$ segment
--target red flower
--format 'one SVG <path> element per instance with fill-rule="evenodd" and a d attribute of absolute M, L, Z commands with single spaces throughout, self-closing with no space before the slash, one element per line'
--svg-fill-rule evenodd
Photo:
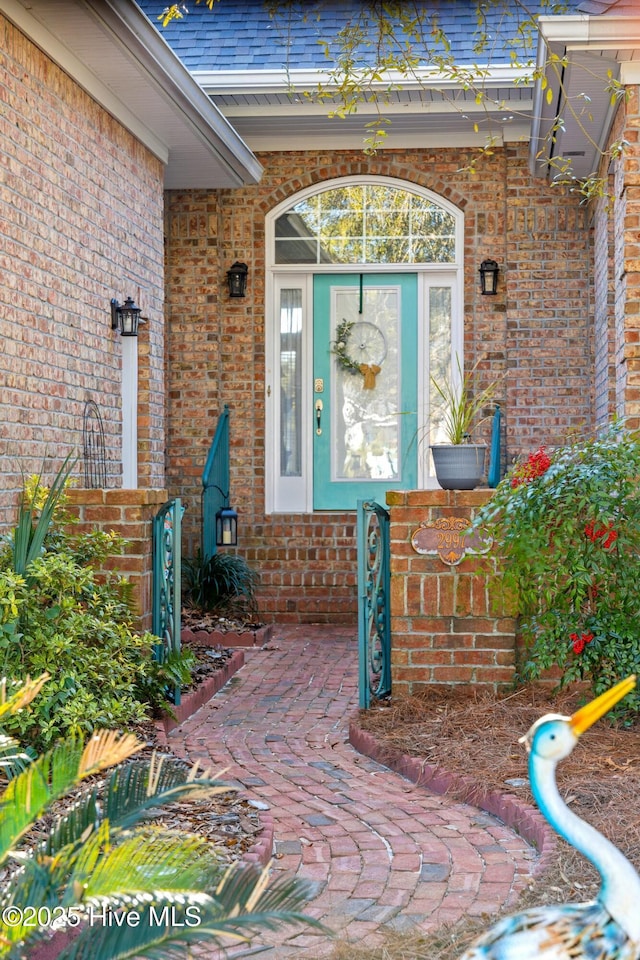
<path fill-rule="evenodd" d="M 575 633 L 570 634 L 570 640 L 571 640 L 574 653 L 580 654 L 584 651 L 586 644 L 590 643 L 594 639 L 594 635 L 589 632 L 587 633 L 583 633 L 579 636 Z"/>
<path fill-rule="evenodd" d="M 596 526 L 593 522 L 589 522 L 585 527 L 585 534 L 589 540 L 594 543 L 601 541 L 604 549 L 609 549 L 617 539 L 618 534 L 611 524 L 604 526 Z"/>
<path fill-rule="evenodd" d="M 574 653 L 579 654 L 583 652 L 585 646 L 585 642 L 582 637 L 578 637 L 577 633 L 572 633 L 570 636 Z"/>
<path fill-rule="evenodd" d="M 526 462 L 515 468 L 512 475 L 511 481 L 511 485 L 514 489 L 525 483 L 529 483 L 545 473 L 549 468 L 551 464 L 551 460 L 542 445 L 535 453 L 530 454 Z"/>

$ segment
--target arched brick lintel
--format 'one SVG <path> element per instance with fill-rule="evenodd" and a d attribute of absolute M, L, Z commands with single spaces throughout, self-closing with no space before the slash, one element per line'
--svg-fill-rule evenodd
<path fill-rule="evenodd" d="M 469 202 L 469 198 L 446 182 L 413 166 L 384 159 L 369 158 L 365 161 L 356 159 L 349 161 L 341 160 L 331 164 L 322 164 L 310 169 L 303 175 L 297 175 L 279 185 L 255 206 L 262 216 L 270 212 L 274 207 L 305 189 L 330 180 L 356 176 L 376 176 L 394 178 L 430 190 L 435 194 L 447 199 L 461 210 L 465 209 Z"/>

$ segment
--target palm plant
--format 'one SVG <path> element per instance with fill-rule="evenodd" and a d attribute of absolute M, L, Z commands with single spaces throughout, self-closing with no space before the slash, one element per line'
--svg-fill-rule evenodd
<path fill-rule="evenodd" d="M 40 476 L 36 479 L 33 497 L 29 497 L 24 489 L 19 508 L 18 521 L 13 538 L 13 568 L 17 574 L 24 576 L 29 565 L 41 554 L 46 538 L 68 482 L 74 463 L 70 453 L 58 471 L 51 486 L 39 503 L 38 493 L 45 490 L 40 483 Z"/>
<path fill-rule="evenodd" d="M 249 867 L 223 871 L 207 841 L 142 823 L 149 810 L 177 800 L 229 791 L 229 786 L 175 759 L 153 755 L 150 760 L 130 760 L 143 746 L 134 735 L 105 731 L 94 734 L 86 744 L 77 739 L 66 740 L 33 761 L 11 739 L 0 733 L 0 756 L 9 781 L 0 800 L 0 865 L 10 859 L 19 864 L 2 886 L 0 898 L 0 958 L 16 960 L 52 927 L 77 927 L 77 935 L 63 948 L 58 960 L 112 960 L 147 956 L 168 958 L 183 956 L 190 945 L 207 939 L 219 946 L 247 938 L 260 929 L 274 929 L 288 922 L 320 925 L 300 912 L 309 890 L 299 880 L 284 878 L 269 884 L 267 872 Z M 37 820 L 78 784 L 115 765 L 102 786 L 95 784 L 81 794 L 68 812 L 54 820 L 44 839 L 31 846 L 20 843 Z M 6 683 L 0 687 L 0 717 L 25 706 L 48 679 L 46 674 L 6 696 Z"/>
<path fill-rule="evenodd" d="M 474 392 L 475 376 L 478 364 L 474 365 L 471 371 L 464 374 L 461 367 L 460 359 L 457 355 L 458 383 L 452 379 L 441 381 L 434 377 L 430 378 L 442 404 L 442 413 L 443 427 L 449 443 L 456 445 L 462 444 L 470 437 L 473 427 L 477 426 L 487 418 L 476 420 L 484 407 L 494 398 L 499 381 L 494 381 L 481 391 Z"/>

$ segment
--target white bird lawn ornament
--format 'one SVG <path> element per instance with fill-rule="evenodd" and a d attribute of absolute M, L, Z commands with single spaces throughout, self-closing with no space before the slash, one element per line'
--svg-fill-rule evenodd
<path fill-rule="evenodd" d="M 561 797 L 556 784 L 555 771 L 557 763 L 571 754 L 581 734 L 635 687 L 636 677 L 631 675 L 569 717 L 549 714 L 536 721 L 523 739 L 529 753 L 529 775 L 532 792 L 541 812 L 555 830 L 594 865 L 601 875 L 602 885 L 597 899 L 591 902 L 536 907 L 505 918 L 481 936 L 462 956 L 461 960 L 575 960 L 640 960 L 640 877 L 632 865 L 612 843 L 570 810 Z"/>

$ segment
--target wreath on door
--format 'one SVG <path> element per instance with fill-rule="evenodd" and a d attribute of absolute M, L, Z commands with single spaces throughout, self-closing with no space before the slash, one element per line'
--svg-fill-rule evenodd
<path fill-rule="evenodd" d="M 341 368 L 353 374 L 360 373 L 364 379 L 363 389 L 374 389 L 377 376 L 380 372 L 387 353 L 387 345 L 384 333 L 377 325 L 369 321 L 351 321 L 344 319 L 336 328 L 336 340 L 332 349 Z"/>

